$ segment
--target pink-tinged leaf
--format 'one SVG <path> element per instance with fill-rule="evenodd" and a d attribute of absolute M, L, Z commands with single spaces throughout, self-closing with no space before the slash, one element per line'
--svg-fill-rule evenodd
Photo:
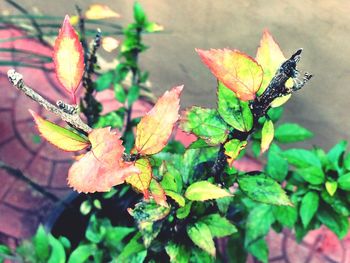
<path fill-rule="evenodd" d="M 165 207 L 169 207 L 168 203 L 165 201 L 167 200 L 166 195 L 164 190 L 160 184 L 159 182 L 158 182 L 154 179 L 153 178 L 150 185 L 151 195 L 157 204 Z"/>
<path fill-rule="evenodd" d="M 114 186 L 123 183 L 127 177 L 139 172 L 139 169 L 132 164 L 133 163 L 124 162 L 123 158 L 124 148 L 122 144 L 121 135 L 115 132 L 111 132 L 109 127 L 105 128 L 95 129 L 90 133 L 88 137 L 91 143 L 91 150 L 73 164 L 68 173 L 68 184 L 77 191 L 86 193 L 101 192 L 107 192 Z"/>
<path fill-rule="evenodd" d="M 261 153 L 263 153 L 268 150 L 270 145 L 273 140 L 274 136 L 274 125 L 272 121 L 271 120 L 267 120 L 264 124 L 262 129 L 261 136 L 262 136 L 261 141 Z"/>
<path fill-rule="evenodd" d="M 135 173 L 130 176 L 126 178 L 126 182 L 130 184 L 135 190 L 140 192 L 144 194 L 145 199 L 149 199 L 149 194 L 148 190 L 151 182 L 152 176 L 152 168 L 149 160 L 144 158 L 143 158 L 141 159 L 140 159 L 135 162 L 135 166 L 139 169 L 140 173 Z"/>
<path fill-rule="evenodd" d="M 256 57 L 256 61 L 262 66 L 264 73 L 263 80 L 261 88 L 258 92 L 259 95 L 265 90 L 275 74 L 277 70 L 280 66 L 286 59 L 277 43 L 275 41 L 269 31 L 266 28 L 260 41 L 260 45 L 257 51 Z"/>
<path fill-rule="evenodd" d="M 253 100 L 257 91 L 259 90 L 263 77 L 263 71 L 261 67 L 254 59 L 243 53 L 237 50 L 223 49 L 216 49 L 206 50 L 196 49 L 204 64 L 206 64 L 216 78 L 228 88 L 235 92 L 238 98 L 243 101 Z"/>
<path fill-rule="evenodd" d="M 34 119 L 38 129 L 42 137 L 55 146 L 60 149 L 66 151 L 72 152 L 82 150 L 88 147 L 90 143 L 87 139 L 80 135 L 72 131 L 59 126 L 51 122 L 44 119 L 34 112 L 29 110 Z"/>
<path fill-rule="evenodd" d="M 180 98 L 179 97 L 182 91 L 183 86 L 177 86 L 170 91 L 166 91 L 162 97 L 158 99 L 158 100 L 154 107 L 142 118 L 140 122 L 137 126 L 136 133 L 135 147 L 138 153 L 145 155 L 149 155 L 157 153 L 161 151 L 165 147 L 172 132 L 175 124 L 179 117 Z"/>
<path fill-rule="evenodd" d="M 54 47 L 54 52 L 53 56 L 55 67 L 57 77 L 62 86 L 72 95 L 73 102 L 76 103 L 75 93 L 78 88 L 84 72 L 84 55 L 82 45 L 77 34 L 72 26 L 68 15 L 66 15 L 62 26 L 56 39 Z"/>

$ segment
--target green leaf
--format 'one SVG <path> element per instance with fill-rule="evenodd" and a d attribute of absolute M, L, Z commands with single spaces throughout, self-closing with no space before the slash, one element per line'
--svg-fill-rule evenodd
<path fill-rule="evenodd" d="M 194 149 L 203 148 L 210 147 L 203 139 L 199 138 L 188 146 L 188 149 Z"/>
<path fill-rule="evenodd" d="M 327 181 L 325 184 L 325 185 L 327 192 L 331 195 L 329 196 L 333 196 L 335 193 L 338 187 L 338 183 L 334 181 Z"/>
<path fill-rule="evenodd" d="M 301 149 L 290 149 L 283 152 L 283 157 L 287 159 L 288 162 L 298 168 L 305 168 L 311 166 L 313 166 L 321 168 L 321 163 L 317 156 L 312 152 L 307 150 Z"/>
<path fill-rule="evenodd" d="M 99 76 L 95 82 L 96 87 L 96 91 L 102 91 L 109 88 L 114 80 L 114 71 L 109 71 Z"/>
<path fill-rule="evenodd" d="M 146 257 L 147 253 L 147 251 L 144 246 L 142 241 L 142 237 L 141 233 L 137 233 L 128 243 L 124 248 L 122 252 L 117 258 L 116 262 L 118 263 L 133 262 L 143 262 L 143 259 Z M 141 256 L 141 260 L 137 261 L 131 261 L 134 260 L 134 257 L 138 257 L 139 253 L 143 253 L 142 256 L 144 256 L 143 258 Z M 145 256 L 143 250 L 144 251 L 146 252 Z"/>
<path fill-rule="evenodd" d="M 273 212 L 275 219 L 279 222 L 284 226 L 292 229 L 297 220 L 298 215 L 297 210 L 295 207 L 287 206 L 273 206 Z"/>
<path fill-rule="evenodd" d="M 210 145 L 216 145 L 225 141 L 229 133 L 228 128 L 226 124 L 218 114 L 216 110 L 203 108 L 194 106 L 186 110 L 183 115 L 180 125 L 183 130 L 194 134 L 204 140 Z"/>
<path fill-rule="evenodd" d="M 168 190 L 179 193 L 181 192 L 183 185 L 182 178 L 180 172 L 170 163 L 166 163 L 165 166 L 166 171 L 160 184 L 165 189 L 163 190 Z"/>
<path fill-rule="evenodd" d="M 111 112 L 99 117 L 97 123 L 94 124 L 94 128 L 101 128 L 109 126 L 114 129 L 114 128 L 118 128 L 119 129 L 123 127 L 124 123 L 124 119 L 125 109 L 123 108 L 121 108 L 116 111 Z"/>
<path fill-rule="evenodd" d="M 223 217 L 218 214 L 212 214 L 207 216 L 200 219 L 199 222 L 202 222 L 206 224 L 209 228 L 213 237 L 224 237 L 232 234 L 237 232 L 237 228 L 227 219 Z"/>
<path fill-rule="evenodd" d="M 338 170 L 341 159 L 345 152 L 347 147 L 347 142 L 345 141 L 341 141 L 333 147 L 327 154 L 328 159 L 332 165 L 332 168 L 336 170 Z"/>
<path fill-rule="evenodd" d="M 147 18 L 145 13 L 140 3 L 139 2 L 135 2 L 134 5 L 134 18 L 137 23 L 137 24 L 142 25 L 147 21 Z"/>
<path fill-rule="evenodd" d="M 247 247 L 248 252 L 250 253 L 261 262 L 266 263 L 268 262 L 268 258 L 269 252 L 268 246 L 265 240 L 261 238 L 262 239 L 259 239 Z"/>
<path fill-rule="evenodd" d="M 83 263 L 87 261 L 89 257 L 93 255 L 97 249 L 96 246 L 88 244 L 89 245 L 79 245 L 71 254 L 69 258 L 68 263 Z"/>
<path fill-rule="evenodd" d="M 243 132 L 250 131 L 253 126 L 253 116 L 249 107 L 249 102 L 242 101 L 237 98 L 234 92 L 229 89 L 220 82 L 219 81 L 218 90 L 218 111 L 220 115 L 224 121 L 236 129 Z"/>
<path fill-rule="evenodd" d="M 196 247 L 195 248 L 191 247 L 191 252 L 190 263 L 213 263 L 215 262 L 214 258 L 209 255 L 209 254 L 202 250 Z"/>
<path fill-rule="evenodd" d="M 271 177 L 276 180 L 280 182 L 284 181 L 288 173 L 288 162 L 283 158 L 282 157 L 282 152 L 280 148 L 275 144 L 272 144 L 268 152 L 267 159 L 267 163 L 265 169 L 266 173 Z"/>
<path fill-rule="evenodd" d="M 262 261 L 267 262 L 268 249 L 266 245 L 264 246 L 265 241 L 263 239 L 264 236 L 266 236 L 270 229 L 270 228 L 274 221 L 274 217 L 272 211 L 272 207 L 264 204 L 260 204 L 255 206 L 249 213 L 246 224 L 246 231 L 244 243 L 247 250 Z"/>
<path fill-rule="evenodd" d="M 318 208 L 319 204 L 319 198 L 318 194 L 312 191 L 310 191 L 304 196 L 301 202 L 300 211 L 300 215 L 302 223 L 305 229 L 307 227 L 314 216 Z"/>
<path fill-rule="evenodd" d="M 184 207 L 181 207 L 177 210 L 176 215 L 178 219 L 182 219 L 186 218 L 189 214 L 191 210 L 192 202 L 187 202 Z"/>
<path fill-rule="evenodd" d="M 270 145 L 273 140 L 274 136 L 274 125 L 272 121 L 270 120 L 266 120 L 266 121 L 263 125 L 263 127 L 261 133 L 261 153 L 263 153 L 269 149 Z"/>
<path fill-rule="evenodd" d="M 325 175 L 322 169 L 318 167 L 311 166 L 311 167 L 300 169 L 299 169 L 295 172 L 305 180 L 305 181 L 311 183 L 309 184 L 318 185 L 324 183 L 325 179 Z"/>
<path fill-rule="evenodd" d="M 346 170 L 350 171 L 350 153 L 349 153 L 345 156 L 344 161 L 344 166 Z"/>
<path fill-rule="evenodd" d="M 275 133 L 275 139 L 280 142 L 285 143 L 297 142 L 305 140 L 313 137 L 314 135 L 312 132 L 305 128 L 297 124 L 291 123 L 284 123 L 276 128 Z"/>
<path fill-rule="evenodd" d="M 115 99 L 120 102 L 123 103 L 124 103 L 126 99 L 126 95 L 125 91 L 123 87 L 120 83 L 116 83 L 114 86 L 114 91 Z"/>
<path fill-rule="evenodd" d="M 114 227 L 108 228 L 108 231 L 106 231 L 105 238 L 107 244 L 115 245 L 115 244 L 120 242 L 131 233 L 135 231 L 135 228 L 131 227 L 124 227 L 116 226 L 118 227 Z"/>
<path fill-rule="evenodd" d="M 143 240 L 146 248 L 150 246 L 152 241 L 156 238 L 159 233 L 161 229 L 162 224 L 162 220 L 168 215 L 170 211 L 169 207 L 160 206 L 153 202 L 140 202 L 136 204 L 134 209 L 127 210 L 131 216 L 133 216 L 137 224 L 139 230 L 142 235 Z"/>
<path fill-rule="evenodd" d="M 185 201 L 184 197 L 177 193 L 170 190 L 165 190 L 165 194 L 171 198 L 178 203 L 179 206 L 181 207 L 185 206 Z"/>
<path fill-rule="evenodd" d="M 233 139 L 224 144 L 225 153 L 228 157 L 228 163 L 231 164 L 232 164 L 233 161 L 237 159 L 241 151 L 246 147 L 247 143 L 247 141 L 241 141 L 237 139 Z"/>
<path fill-rule="evenodd" d="M 80 210 L 81 214 L 85 215 L 89 214 L 92 208 L 92 206 L 90 202 L 90 200 L 85 200 L 85 201 L 81 203 L 80 208 Z"/>
<path fill-rule="evenodd" d="M 39 260 L 44 261 L 45 261 L 48 259 L 49 255 L 49 239 L 48 235 L 44 229 L 45 228 L 41 225 L 40 224 L 35 235 L 33 238 L 33 242 L 35 250 L 35 252 Z"/>
<path fill-rule="evenodd" d="M 350 173 L 348 173 L 341 175 L 338 179 L 338 184 L 339 188 L 347 191 L 350 191 Z"/>
<path fill-rule="evenodd" d="M 192 225 L 187 226 L 187 233 L 190 238 L 193 242 L 195 244 L 202 249 L 214 257 L 216 252 L 216 250 L 212 235 L 210 229 L 205 223 L 201 222 L 197 222 Z"/>
<path fill-rule="evenodd" d="M 270 108 L 267 113 L 267 114 L 269 117 L 273 122 L 277 122 L 281 117 L 283 113 L 284 110 L 283 107 L 277 107 L 275 108 Z"/>
<path fill-rule="evenodd" d="M 66 256 L 65 251 L 63 246 L 56 238 L 51 235 L 49 235 L 49 242 L 51 247 L 52 247 L 50 256 L 47 262 L 50 263 L 65 263 L 66 261 Z"/>
<path fill-rule="evenodd" d="M 195 201 L 204 201 L 212 199 L 215 199 L 224 197 L 231 196 L 231 195 L 228 191 L 208 182 L 209 181 L 200 181 L 192 184 L 188 187 L 185 193 L 185 197 L 190 200 Z"/>
<path fill-rule="evenodd" d="M 165 247 L 166 252 L 168 255 L 170 259 L 170 262 L 177 263 L 188 263 L 189 261 L 190 255 L 190 251 L 187 250 L 184 244 L 177 244 L 171 241 L 170 241 Z"/>
<path fill-rule="evenodd" d="M 225 214 L 226 214 L 232 201 L 232 198 L 234 197 L 223 197 L 225 198 L 216 199 L 216 201 L 218 208 L 220 212 L 220 213 Z"/>
<path fill-rule="evenodd" d="M 127 98 L 129 105 L 131 105 L 136 101 L 137 101 L 140 95 L 140 87 L 136 85 L 133 85 L 128 91 Z"/>
<path fill-rule="evenodd" d="M 286 194 L 282 188 L 280 184 L 279 184 L 271 178 L 262 173 L 257 174 L 253 175 L 248 174 L 240 176 L 238 179 L 239 186 L 242 191 L 250 198 L 255 201 L 275 205 L 284 205 L 293 206 L 293 205 Z"/>
<path fill-rule="evenodd" d="M 348 218 L 347 216 L 341 216 L 337 214 L 330 210 L 328 210 L 322 209 L 318 211 L 317 216 L 321 223 L 325 225 L 332 231 L 341 239 L 342 239 L 347 235 L 349 227 L 349 223 Z"/>

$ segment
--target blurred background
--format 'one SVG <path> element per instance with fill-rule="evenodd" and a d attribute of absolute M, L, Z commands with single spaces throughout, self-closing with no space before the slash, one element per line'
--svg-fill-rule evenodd
<path fill-rule="evenodd" d="M 302 91 L 295 94 L 286 106 L 286 111 L 282 121 L 296 122 L 315 132 L 315 138 L 302 143 L 307 146 L 317 145 L 327 149 L 341 139 L 350 140 L 350 115 L 347 111 L 350 97 L 348 94 L 350 77 L 349 59 L 350 55 L 350 26 L 349 21 L 350 5 L 348 1 L 307 0 L 303 1 L 283 1 L 223 0 L 219 1 L 193 0 L 162 1 L 140 0 L 150 18 L 164 26 L 165 32 L 144 38 L 146 43 L 151 47 L 141 58 L 141 65 L 151 73 L 151 79 L 155 92 L 158 96 L 165 90 L 175 85 L 184 84 L 185 88 L 182 100 L 182 108 L 191 105 L 214 106 L 216 94 L 215 88 L 216 82 L 208 70 L 201 62 L 194 50 L 197 47 L 205 49 L 212 48 L 236 48 L 254 57 L 264 28 L 268 28 L 287 57 L 300 47 L 304 48 L 303 56 L 299 68 L 313 73 L 314 77 Z M 30 9 L 36 8 L 45 13 L 56 15 L 75 14 L 75 3 L 85 9 L 91 4 L 97 2 L 92 0 L 64 0 L 56 1 L 24 0 L 19 2 Z M 97 3 L 106 4 L 122 15 L 118 22 L 124 25 L 132 20 L 132 9 L 133 1 L 125 0 L 101 0 Z M 0 11 L 11 10 L 4 1 L 0 1 Z"/>

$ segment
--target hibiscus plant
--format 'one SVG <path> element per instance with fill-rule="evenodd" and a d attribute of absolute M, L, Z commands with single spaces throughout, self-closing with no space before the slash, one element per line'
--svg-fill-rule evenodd
<path fill-rule="evenodd" d="M 312 76 L 306 72 L 301 80 L 296 66 L 301 57 L 302 48 L 286 58 L 269 32 L 265 29 L 255 59 L 235 49 L 196 50 L 202 61 L 217 79 L 217 107 L 212 109 L 194 106 L 180 112 L 180 97 L 184 88 L 181 84 L 164 93 L 141 119 L 131 120 L 132 105 L 138 99 L 142 85 L 147 79 L 147 73 L 142 73 L 137 64 L 138 54 L 146 48 L 141 41 L 141 33 L 145 30 L 155 31 L 156 24 L 149 22 L 141 6 L 137 2 L 134 7 L 135 22 L 124 30 L 126 38 L 120 51 L 122 60 L 115 71 L 110 71 L 91 84 L 92 90 L 86 94 L 79 107 L 76 92 L 82 80 L 86 82 L 87 66 L 88 62 L 84 56 L 84 48 L 68 17 L 65 18 L 55 43 L 53 58 L 57 77 L 62 87 L 71 97 L 71 104 L 62 101 L 57 106 L 52 104 L 26 85 L 23 76 L 14 70 L 8 72 L 9 81 L 18 89 L 69 124 L 68 128 L 52 123 L 30 110 L 41 136 L 60 149 L 76 153 L 76 157 L 68 173 L 67 184 L 76 191 L 93 197 L 82 203 L 81 212 L 90 218 L 84 238 L 75 246 L 66 237 L 55 237 L 40 227 L 31 242 L 25 241 L 14 254 L 4 246 L 0 246 L 0 253 L 16 259 L 23 257 L 30 262 L 178 262 L 245 262 L 248 252 L 262 262 L 268 262 L 268 248 L 265 238 L 271 227 L 278 232 L 284 227 L 293 228 L 299 241 L 307 232 L 324 224 L 342 238 L 348 231 L 350 176 L 350 155 L 345 155 L 346 143 L 342 142 L 326 153 L 319 147 L 311 150 L 299 149 L 281 150 L 277 143 L 294 142 L 310 138 L 313 134 L 308 130 L 296 124 L 286 123 L 274 128 L 276 122 L 282 114 L 282 105 L 289 100 L 293 92 L 300 90 Z M 124 105 L 122 109 L 103 116 L 99 116 L 99 107 L 89 107 L 94 91 L 107 89 L 113 85 L 116 99 Z M 101 208 L 101 199 L 114 198 L 114 202 L 127 202 L 128 217 L 133 220 L 134 224 L 113 223 L 98 212 Z M 267 164 L 261 171 L 245 173 L 234 168 L 235 161 L 243 156 L 248 145 L 252 145 L 251 152 L 256 155 L 267 153 Z M 180 143 L 170 139 L 175 128 L 195 135 L 197 139 L 186 148 Z M 132 75 L 132 82 L 127 92 L 122 84 L 128 73 Z M 87 118 L 80 118 L 80 108 Z M 117 214 L 122 211 L 111 211 Z"/>

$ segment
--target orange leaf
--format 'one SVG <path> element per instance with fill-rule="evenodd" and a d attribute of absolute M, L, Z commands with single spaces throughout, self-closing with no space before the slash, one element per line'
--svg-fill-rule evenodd
<path fill-rule="evenodd" d="M 165 207 L 169 207 L 168 203 L 165 201 L 167 200 L 166 195 L 164 190 L 160 184 L 159 182 L 158 182 L 154 179 L 152 179 L 150 186 L 151 194 L 154 200 L 157 204 Z"/>
<path fill-rule="evenodd" d="M 87 19 L 96 20 L 111 18 L 119 18 L 120 16 L 119 14 L 111 9 L 106 5 L 96 4 L 92 4 L 94 5 L 91 5 L 87 11 L 86 10 L 85 16 Z"/>
<path fill-rule="evenodd" d="M 111 132 L 109 127 L 105 128 L 95 129 L 88 136 L 92 146 L 91 151 L 87 152 L 84 156 L 74 163 L 70 169 L 68 175 L 68 184 L 79 192 L 91 193 L 96 192 L 107 192 L 114 186 L 123 183 L 128 176 L 129 176 L 140 171 L 131 163 L 124 162 L 122 158 L 124 152 L 124 148 L 120 139 L 120 134 L 113 132 Z"/>
<path fill-rule="evenodd" d="M 60 149 L 67 151 L 77 151 L 82 150 L 89 146 L 90 142 L 85 138 L 72 131 L 59 126 L 53 123 L 42 118 L 37 114 L 31 110 L 29 110 L 35 121 L 38 129 L 41 135 L 49 142 Z"/>
<path fill-rule="evenodd" d="M 140 170 L 140 173 L 135 173 L 132 175 L 126 178 L 126 182 L 130 184 L 135 189 L 138 191 L 143 193 L 145 198 L 148 199 L 149 197 L 149 191 L 148 193 L 149 186 L 151 182 L 152 176 L 152 168 L 149 160 L 144 158 L 140 159 L 135 162 L 135 166 Z"/>
<path fill-rule="evenodd" d="M 84 71 L 84 55 L 82 45 L 79 40 L 79 38 L 73 27 L 71 26 L 69 17 L 70 16 L 66 15 L 62 26 L 56 39 L 54 47 L 54 52 L 53 56 L 55 67 L 57 77 L 62 86 L 72 95 L 73 101 L 76 104 L 75 92 L 79 85 L 83 75 Z"/>
<path fill-rule="evenodd" d="M 135 145 L 137 152 L 141 154 L 146 155 L 154 154 L 159 152 L 163 149 L 167 142 L 173 130 L 173 128 L 179 117 L 178 111 L 180 106 L 179 104 L 180 100 L 179 97 L 184 86 L 177 86 L 170 91 L 166 91 L 162 97 L 158 99 L 158 100 L 154 107 L 142 118 L 140 122 L 137 126 L 136 133 Z"/>
<path fill-rule="evenodd" d="M 286 59 L 277 43 L 275 41 L 269 31 L 265 29 L 262 36 L 259 47 L 257 51 L 256 57 L 256 61 L 262 66 L 264 73 L 263 81 L 260 89 L 258 94 L 264 93 L 263 92 L 267 87 L 271 80 L 274 76 L 277 70 L 280 66 Z"/>
<path fill-rule="evenodd" d="M 217 79 L 221 82 L 228 88 L 235 92 L 238 98 L 243 101 L 253 100 L 257 91 L 258 91 L 262 82 L 263 72 L 261 67 L 254 59 L 243 53 L 237 50 L 223 49 L 215 49 L 207 50 L 196 49 L 204 64 L 206 64 Z"/>

